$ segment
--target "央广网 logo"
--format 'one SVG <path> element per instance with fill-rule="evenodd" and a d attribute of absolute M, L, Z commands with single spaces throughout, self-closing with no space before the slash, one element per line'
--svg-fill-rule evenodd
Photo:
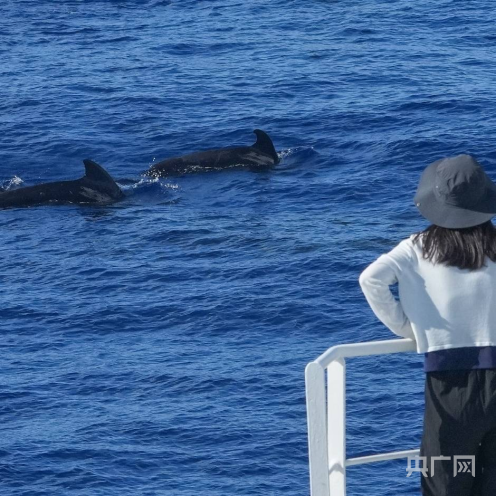
<path fill-rule="evenodd" d="M 423 456 L 408 456 L 408 464 L 406 469 L 407 473 L 407 477 L 409 477 L 415 472 L 420 472 L 424 477 L 434 476 L 435 472 L 435 461 L 451 460 L 453 457 L 439 455 L 441 456 L 434 456 L 430 457 L 430 472 L 429 469 L 427 459 L 429 457 Z M 455 476 L 459 473 L 470 473 L 475 478 L 475 455 L 455 455 L 453 458 L 453 475 Z"/>

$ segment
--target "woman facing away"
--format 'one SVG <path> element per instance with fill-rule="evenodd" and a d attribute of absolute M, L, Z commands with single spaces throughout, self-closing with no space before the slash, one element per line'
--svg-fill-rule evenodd
<path fill-rule="evenodd" d="M 491 221 L 496 212 L 496 187 L 475 159 L 468 154 L 435 161 L 424 170 L 414 200 L 419 211 L 432 225 L 423 231 L 402 241 L 390 252 L 381 256 L 360 275 L 360 284 L 367 300 L 377 317 L 398 336 L 415 339 L 418 353 L 425 353 L 424 370 L 426 374 L 424 423 L 420 454 L 420 464 L 422 468 L 421 487 L 423 496 L 494 496 L 496 492 L 496 230 Z M 398 283 L 399 301 L 395 299 L 388 286 Z"/>

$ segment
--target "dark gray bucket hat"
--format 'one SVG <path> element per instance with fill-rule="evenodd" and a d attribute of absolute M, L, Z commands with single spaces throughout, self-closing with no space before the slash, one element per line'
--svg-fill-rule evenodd
<path fill-rule="evenodd" d="M 472 227 L 483 223 L 491 219 L 496 213 L 496 186 L 487 175 L 475 158 L 469 155 L 461 155 L 454 157 L 444 158 L 429 165 L 422 174 L 414 200 L 415 204 L 423 216 L 432 223 L 441 227 L 454 229 Z"/>

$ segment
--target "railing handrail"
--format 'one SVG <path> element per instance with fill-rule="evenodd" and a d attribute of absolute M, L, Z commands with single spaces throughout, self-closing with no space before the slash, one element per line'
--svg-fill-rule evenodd
<path fill-rule="evenodd" d="M 346 467 L 355 465 L 418 455 L 418 450 L 403 451 L 346 459 L 346 440 L 345 423 L 346 419 L 345 380 L 345 359 L 351 357 L 417 351 L 416 342 L 412 339 L 406 338 L 367 342 L 342 344 L 331 347 L 314 361 L 309 363 L 305 369 L 307 408 L 309 453 L 311 496 L 346 496 Z M 326 383 L 325 372 L 327 368 L 327 401 L 326 398 Z M 327 407 L 332 403 L 333 409 Z"/>
<path fill-rule="evenodd" d="M 352 357 L 372 355 L 389 354 L 401 352 L 416 351 L 416 341 L 412 339 L 405 338 L 401 339 L 396 339 L 355 343 L 351 343 L 336 345 L 330 348 L 314 361 L 324 368 L 328 367 L 332 361 L 341 358 L 348 358 Z"/>

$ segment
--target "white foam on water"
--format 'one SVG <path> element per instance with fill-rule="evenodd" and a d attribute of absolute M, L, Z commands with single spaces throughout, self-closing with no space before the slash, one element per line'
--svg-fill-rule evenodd
<path fill-rule="evenodd" d="M 20 177 L 16 176 L 14 176 L 14 177 L 10 179 L 5 181 L 0 185 L 3 190 L 7 191 L 11 189 L 14 189 L 19 186 L 23 184 L 24 182 Z"/>

